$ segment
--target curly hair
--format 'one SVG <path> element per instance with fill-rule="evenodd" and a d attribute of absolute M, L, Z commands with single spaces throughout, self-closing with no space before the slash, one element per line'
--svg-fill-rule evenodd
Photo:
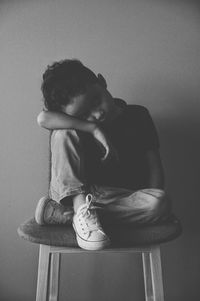
<path fill-rule="evenodd" d="M 61 107 L 70 103 L 71 102 L 71 98 L 85 93 L 88 84 L 95 84 L 98 80 L 97 76 L 89 69 L 82 64 L 79 60 L 75 59 L 71 60 L 67 59 L 56 62 L 55 61 L 52 65 L 48 65 L 46 70 L 43 75 L 43 81 L 41 87 L 43 98 L 44 104 L 47 109 L 51 111 L 60 111 Z"/>

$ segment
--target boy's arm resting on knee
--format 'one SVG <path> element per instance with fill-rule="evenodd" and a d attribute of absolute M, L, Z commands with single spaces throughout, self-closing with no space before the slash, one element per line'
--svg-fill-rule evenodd
<path fill-rule="evenodd" d="M 147 158 L 148 165 L 149 169 L 149 180 L 148 187 L 153 188 L 158 188 L 163 189 L 164 187 L 164 172 L 160 156 L 159 151 L 160 150 L 148 150 L 146 154 Z"/>
<path fill-rule="evenodd" d="M 105 134 L 102 130 L 96 123 L 85 120 L 82 120 L 76 117 L 67 114 L 62 112 L 59 112 L 43 110 L 44 111 L 41 111 L 37 117 L 37 121 L 38 125 L 44 128 L 49 130 L 68 129 L 73 129 L 78 130 L 92 134 L 92 135 L 103 147 L 105 151 L 102 160 L 105 160 L 108 156 L 110 152 L 111 146 L 110 142 L 107 138 Z"/>

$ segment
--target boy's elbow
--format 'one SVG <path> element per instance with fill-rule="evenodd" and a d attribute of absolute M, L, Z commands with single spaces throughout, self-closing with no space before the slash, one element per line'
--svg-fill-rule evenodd
<path fill-rule="evenodd" d="M 42 113 L 41 111 L 37 117 L 37 122 L 40 127 L 46 128 L 47 123 L 46 116 L 45 112 L 43 110 Z"/>

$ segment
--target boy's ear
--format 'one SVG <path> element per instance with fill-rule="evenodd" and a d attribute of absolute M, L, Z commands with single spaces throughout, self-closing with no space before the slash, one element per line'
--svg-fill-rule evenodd
<path fill-rule="evenodd" d="M 97 77 L 98 77 L 99 83 L 99 84 L 105 88 L 107 88 L 107 84 L 105 78 L 99 73 Z"/>

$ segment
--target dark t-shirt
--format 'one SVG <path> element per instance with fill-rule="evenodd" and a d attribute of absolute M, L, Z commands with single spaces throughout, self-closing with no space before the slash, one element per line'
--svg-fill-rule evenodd
<path fill-rule="evenodd" d="M 137 105 L 128 105 L 123 101 L 118 100 L 118 105 L 123 107 L 123 112 L 108 126 L 102 126 L 105 133 L 110 140 L 117 151 L 119 160 L 111 157 L 103 163 L 100 160 L 103 154 L 99 146 L 90 135 L 84 139 L 84 148 L 86 151 L 85 155 L 86 159 L 85 164 L 85 169 L 87 173 L 86 177 L 89 184 L 95 184 L 118 187 L 121 187 L 135 190 L 147 187 L 148 169 L 146 158 L 146 151 L 159 148 L 159 142 L 157 133 L 151 117 L 148 111 L 145 107 Z"/>

